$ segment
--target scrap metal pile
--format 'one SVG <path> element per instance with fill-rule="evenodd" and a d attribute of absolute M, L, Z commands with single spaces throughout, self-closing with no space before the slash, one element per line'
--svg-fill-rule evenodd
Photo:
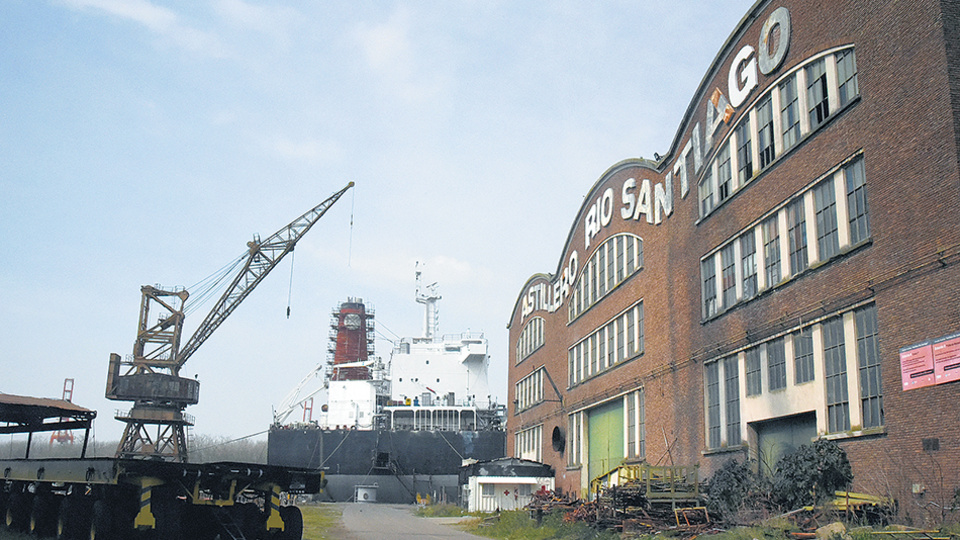
<path fill-rule="evenodd" d="M 594 495 L 593 500 L 585 501 L 573 495 L 544 491 L 536 493 L 528 506 L 533 516 L 541 516 L 546 513 L 564 512 L 564 522 L 581 522 L 589 524 L 599 530 L 614 530 L 625 535 L 643 535 L 667 531 L 677 531 L 680 537 L 688 538 L 713 530 L 709 514 L 703 505 L 694 469 L 639 466 L 618 468 L 603 477 L 607 484 L 595 482 L 592 491 Z"/>

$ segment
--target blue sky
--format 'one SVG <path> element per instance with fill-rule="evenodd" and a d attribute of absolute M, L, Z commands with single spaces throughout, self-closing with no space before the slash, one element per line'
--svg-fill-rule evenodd
<path fill-rule="evenodd" d="M 190 408 L 198 433 L 238 438 L 267 429 L 274 407 L 325 354 L 331 309 L 351 296 L 372 302 L 381 331 L 387 337 L 420 335 L 422 307 L 414 302 L 414 265 L 420 260 L 426 283 L 440 282 L 440 332 L 483 331 L 491 343 L 491 383 L 506 402 L 507 323 L 521 287 L 534 272 L 552 272 L 583 197 L 607 168 L 624 159 L 666 153 L 704 72 L 753 1 L 440 1 L 294 2 L 98 0 L 6 0 L 0 4 L 0 224 L 7 256 L 0 269 L 0 392 L 59 398 L 64 378 L 75 378 L 74 402 L 99 411 L 96 439 L 117 440 L 123 427 L 112 414 L 130 405 L 103 398 L 109 353 L 132 353 L 142 284 L 191 287 L 242 253 L 254 233 L 267 236 L 351 181 L 357 183 L 298 244 L 292 274 L 289 256 L 189 360 L 181 374 L 201 379 L 201 404 Z M 209 306 L 188 317 L 184 329 L 191 335 Z M 388 358 L 390 343 L 381 339 L 377 353 Z"/>

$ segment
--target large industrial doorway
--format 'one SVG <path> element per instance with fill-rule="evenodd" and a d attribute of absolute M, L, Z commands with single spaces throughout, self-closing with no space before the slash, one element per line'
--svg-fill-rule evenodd
<path fill-rule="evenodd" d="M 593 479 L 607 472 L 621 463 L 624 457 L 624 426 L 623 403 L 622 399 L 617 399 L 588 411 L 588 482 Z"/>
<path fill-rule="evenodd" d="M 750 424 L 757 436 L 757 453 L 756 458 L 763 474 L 772 476 L 775 471 L 777 461 L 785 455 L 793 452 L 805 444 L 809 445 L 817 437 L 816 416 L 814 412 L 780 418 Z"/>

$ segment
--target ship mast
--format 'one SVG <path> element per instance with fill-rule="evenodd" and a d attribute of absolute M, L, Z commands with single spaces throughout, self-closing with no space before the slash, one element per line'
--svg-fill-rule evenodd
<path fill-rule="evenodd" d="M 438 283 L 435 282 L 425 287 L 427 293 L 422 293 L 421 282 L 421 274 L 418 261 L 416 269 L 416 301 L 424 305 L 424 322 L 422 339 L 432 341 L 439 332 L 439 311 L 437 306 L 437 302 L 441 297 L 438 291 Z"/>

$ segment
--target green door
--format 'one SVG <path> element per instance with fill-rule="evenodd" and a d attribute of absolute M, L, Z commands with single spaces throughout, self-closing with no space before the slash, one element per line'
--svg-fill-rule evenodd
<path fill-rule="evenodd" d="M 624 421 L 622 400 L 618 399 L 588 411 L 588 482 L 618 466 L 624 458 Z"/>
<path fill-rule="evenodd" d="M 780 418 L 752 424 L 757 433 L 758 451 L 757 460 L 763 473 L 772 476 L 777 463 L 784 455 L 794 452 L 802 445 L 810 445 L 817 436 L 816 417 L 815 413 L 808 413 L 790 417 Z"/>

